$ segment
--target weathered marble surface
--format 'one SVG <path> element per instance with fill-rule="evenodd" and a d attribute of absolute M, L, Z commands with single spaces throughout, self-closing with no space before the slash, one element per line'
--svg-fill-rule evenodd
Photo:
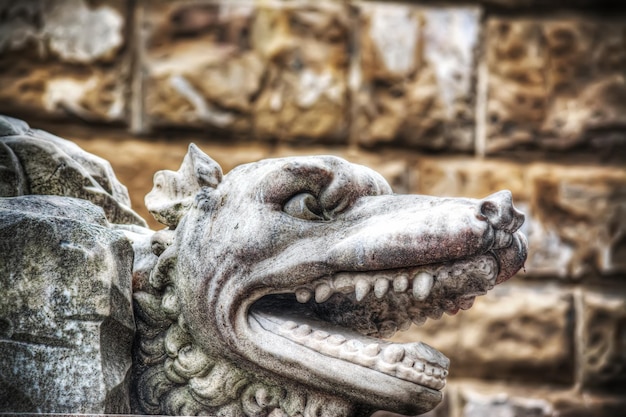
<path fill-rule="evenodd" d="M 461 199 L 437 199 L 412 195 L 394 195 L 382 177 L 369 169 L 329 156 L 271 159 L 240 166 L 223 177 L 220 167 L 193 145 L 179 170 L 156 173 L 154 190 L 145 198 L 149 210 L 170 228 L 155 234 L 143 247 L 152 247 L 153 255 L 145 253 L 147 269 L 141 269 L 136 293 L 139 341 L 135 351 L 137 412 L 174 414 L 223 413 L 227 410 L 245 415 L 360 415 L 380 408 L 412 414 L 427 411 L 440 401 L 438 390 L 444 387 L 448 359 L 427 345 L 417 342 L 396 344 L 380 340 L 410 326 L 470 307 L 474 299 L 519 270 L 525 257 L 526 241 L 517 231 L 524 217 L 512 207 L 510 192 L 500 192 L 481 200 Z"/>
<path fill-rule="evenodd" d="M 126 187 L 117 180 L 108 162 L 100 157 L 87 153 L 73 143 L 38 129 L 32 129 L 23 121 L 0 115 L 0 197 L 11 197 L 35 194 L 67 196 L 85 199 L 103 208 L 106 216 L 111 223 L 145 225 L 145 221 L 130 209 L 130 200 Z"/>
<path fill-rule="evenodd" d="M 0 285 L 2 292 L 0 299 L 0 410 L 6 412 L 124 413 L 130 411 L 129 389 L 131 361 L 130 353 L 134 332 L 130 282 L 133 254 L 131 246 L 122 233 L 112 229 L 100 208 L 85 200 L 54 196 L 24 196 L 0 199 Z"/>
<path fill-rule="evenodd" d="M 107 162 L 84 151 L 74 144 L 51 134 L 31 128 L 22 121 L 2 116 L 0 120 L 0 255 L 0 286 L 2 290 L 0 301 L 0 410 L 11 412 L 70 412 L 97 413 L 130 411 L 129 389 L 131 360 L 130 350 L 135 330 L 131 299 L 131 277 L 134 252 L 124 233 L 115 228 L 130 229 L 146 223 L 127 206 L 129 198 L 125 187 L 118 182 Z M 113 222 L 125 225 L 113 227 Z"/>

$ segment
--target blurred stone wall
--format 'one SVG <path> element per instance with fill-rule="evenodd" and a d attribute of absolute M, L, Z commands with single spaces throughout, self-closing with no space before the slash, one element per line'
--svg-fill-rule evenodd
<path fill-rule="evenodd" d="M 626 2 L 592 1 L 489 0 L 441 3 L 427 0 L 402 3 L 327 0 L 247 1 L 0 0 L 0 111 L 73 140 L 86 149 L 110 160 L 122 182 L 129 186 L 135 207 L 147 218 L 142 197 L 150 190 L 152 173 L 161 168 L 177 169 L 191 140 L 222 164 L 225 171 L 241 163 L 268 157 L 329 152 L 378 169 L 399 193 L 479 197 L 507 187 L 529 218 L 525 226 L 531 248 L 524 272 L 476 302 L 472 309 L 397 335 L 397 339 L 422 338 L 452 359 L 451 377 L 443 404 L 431 414 L 438 417 L 511 416 L 626 416 Z"/>

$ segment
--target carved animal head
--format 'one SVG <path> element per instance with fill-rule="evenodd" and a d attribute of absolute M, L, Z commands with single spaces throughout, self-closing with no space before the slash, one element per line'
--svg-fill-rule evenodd
<path fill-rule="evenodd" d="M 421 342 L 398 344 L 386 340 L 398 330 L 471 307 L 474 299 L 515 274 L 526 259 L 527 243 L 518 230 L 525 217 L 513 207 L 509 191 L 498 192 L 482 200 L 395 194 L 377 172 L 330 155 L 266 160 L 238 167 L 223 177 L 218 165 L 192 145 L 179 172 L 158 172 L 154 191 L 146 198 L 148 207 L 170 228 L 154 235 L 151 245 L 158 258 L 147 282 L 136 292 L 139 338 L 137 353 L 137 411 L 176 414 L 211 414 L 239 416 L 336 416 L 363 415 L 379 409 L 416 414 L 431 410 L 440 400 L 450 362 L 443 354 Z"/>

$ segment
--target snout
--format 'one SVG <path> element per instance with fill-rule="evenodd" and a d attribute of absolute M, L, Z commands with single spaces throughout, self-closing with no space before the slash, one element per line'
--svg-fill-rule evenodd
<path fill-rule="evenodd" d="M 494 237 L 493 253 L 497 256 L 500 267 L 500 271 L 496 281 L 496 284 L 506 281 L 516 273 L 523 265 L 527 255 L 527 248 L 528 244 L 524 235 L 520 233 L 515 233 L 522 225 L 525 221 L 525 217 L 523 213 L 516 209 L 513 205 L 511 192 L 507 190 L 503 190 L 488 196 L 478 202 L 478 217 L 488 223 L 493 227 L 495 232 Z"/>

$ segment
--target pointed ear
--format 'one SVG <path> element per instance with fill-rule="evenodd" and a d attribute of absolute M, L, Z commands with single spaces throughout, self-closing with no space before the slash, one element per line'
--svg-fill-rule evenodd
<path fill-rule="evenodd" d="M 193 203 L 195 196 L 201 189 L 206 187 L 216 189 L 223 177 L 221 166 L 203 152 L 195 144 L 191 144 L 180 168 L 177 172 L 166 170 L 157 172 L 154 177 L 154 186 L 152 190 L 145 198 L 146 206 L 156 220 L 170 227 L 170 229 L 175 229 L 183 215 L 187 212 Z"/>
<path fill-rule="evenodd" d="M 201 187 L 206 186 L 213 188 L 217 188 L 222 179 L 223 175 L 220 165 L 199 149 L 195 144 L 191 143 L 182 165 L 181 169 L 186 166 L 189 171 L 190 176 L 195 176 L 197 182 Z"/>

